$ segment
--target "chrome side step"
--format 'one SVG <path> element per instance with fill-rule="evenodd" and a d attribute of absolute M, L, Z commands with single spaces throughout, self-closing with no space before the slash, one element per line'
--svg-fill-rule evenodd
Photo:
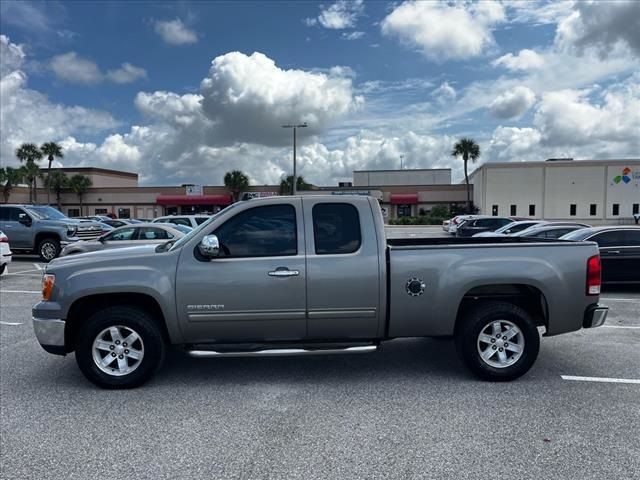
<path fill-rule="evenodd" d="M 223 352 L 211 350 L 187 350 L 187 354 L 192 357 L 199 358 L 226 357 L 257 357 L 280 356 L 324 355 L 337 354 L 343 354 L 366 353 L 373 352 L 378 349 L 378 345 L 367 345 L 365 346 L 355 346 L 342 348 L 322 349 L 301 349 L 296 348 L 270 349 L 247 351 L 235 351 Z"/>

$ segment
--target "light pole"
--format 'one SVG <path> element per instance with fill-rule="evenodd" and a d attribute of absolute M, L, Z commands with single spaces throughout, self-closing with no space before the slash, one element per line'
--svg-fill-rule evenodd
<path fill-rule="evenodd" d="M 303 128 L 308 127 L 308 124 L 305 122 L 301 124 L 294 124 L 282 125 L 282 128 L 293 128 L 293 165 L 292 188 L 292 194 L 296 196 L 297 190 L 297 176 L 296 169 L 297 171 L 296 152 L 296 134 L 297 128 Z"/>
<path fill-rule="evenodd" d="M 403 170 L 403 163 L 404 155 L 400 155 L 400 170 Z"/>

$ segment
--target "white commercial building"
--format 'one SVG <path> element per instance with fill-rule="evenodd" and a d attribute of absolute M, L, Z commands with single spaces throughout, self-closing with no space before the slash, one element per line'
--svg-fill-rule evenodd
<path fill-rule="evenodd" d="M 473 201 L 482 214 L 539 218 L 549 220 L 579 220 L 593 225 L 633 223 L 633 215 L 640 212 L 640 159 L 626 160 L 578 160 L 560 159 L 537 162 L 523 162 L 485 163 L 470 175 L 470 181 L 473 185 Z"/>

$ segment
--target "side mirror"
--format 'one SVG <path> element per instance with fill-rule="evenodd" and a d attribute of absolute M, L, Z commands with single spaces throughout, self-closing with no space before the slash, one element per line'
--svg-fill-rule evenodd
<path fill-rule="evenodd" d="M 212 235 L 206 235 L 200 242 L 198 246 L 199 252 L 204 256 L 210 258 L 218 257 L 219 253 L 220 247 L 219 241 L 216 235 L 210 234 Z"/>
<path fill-rule="evenodd" d="M 32 220 L 30 216 L 24 213 L 20 213 L 19 216 L 18 220 L 20 224 L 27 226 L 31 226 L 32 224 Z"/>

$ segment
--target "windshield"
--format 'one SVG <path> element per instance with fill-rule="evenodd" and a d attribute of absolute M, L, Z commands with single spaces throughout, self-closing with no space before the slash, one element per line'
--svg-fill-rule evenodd
<path fill-rule="evenodd" d="M 39 219 L 62 220 L 67 220 L 69 218 L 56 209 L 48 206 L 34 206 L 25 208 L 33 215 Z"/>
<path fill-rule="evenodd" d="M 593 233 L 591 229 L 585 228 L 583 229 L 579 229 L 564 235 L 560 237 L 562 240 L 581 241 L 583 240 Z"/>

